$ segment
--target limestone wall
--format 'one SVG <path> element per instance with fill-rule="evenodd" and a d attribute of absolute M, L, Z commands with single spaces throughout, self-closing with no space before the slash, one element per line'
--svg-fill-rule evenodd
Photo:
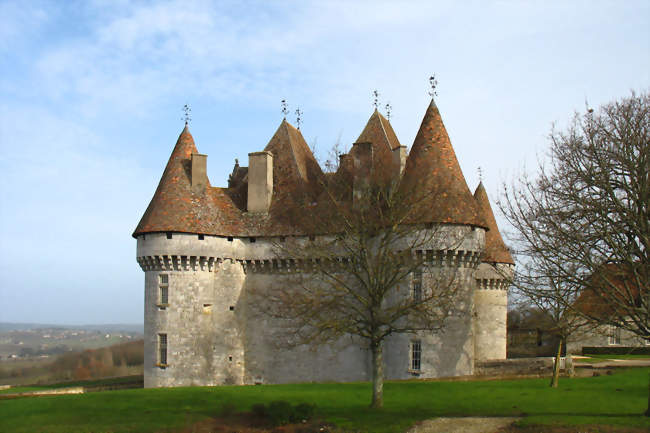
<path fill-rule="evenodd" d="M 305 346 L 289 350 L 278 346 L 276 322 L 249 305 L 248 291 L 283 283 L 287 272 L 291 272 L 289 261 L 277 259 L 273 246 L 275 239 L 261 238 L 232 238 L 173 233 L 170 238 L 163 232 L 138 237 L 137 258 L 145 273 L 145 387 L 229 384 L 274 383 L 317 381 L 354 381 L 370 379 L 370 352 L 358 341 L 348 336 L 329 346 L 309 347 Z M 460 288 L 457 313 L 450 319 L 444 332 L 394 336 L 388 339 L 384 352 L 387 378 L 400 379 L 414 377 L 410 370 L 410 343 L 415 337 L 422 342 L 422 366 L 418 377 L 436 377 L 472 374 L 475 351 L 474 335 L 476 327 L 471 312 L 474 307 L 475 272 L 484 240 L 484 229 L 450 225 L 443 228 L 421 246 L 421 253 L 429 258 L 430 277 L 424 276 L 424 287 L 435 283 L 435 269 L 454 269 Z M 160 365 L 158 357 L 159 334 L 167 334 L 167 365 Z M 162 274 L 168 275 L 168 305 L 160 308 L 160 278 Z M 494 318 L 502 305 L 500 299 L 487 302 L 481 317 Z M 498 324 L 481 332 L 500 332 Z M 405 288 L 404 294 L 410 297 L 410 288 Z M 503 321 L 503 337 L 505 343 L 505 321 Z M 455 248 L 450 250 L 450 238 Z"/>

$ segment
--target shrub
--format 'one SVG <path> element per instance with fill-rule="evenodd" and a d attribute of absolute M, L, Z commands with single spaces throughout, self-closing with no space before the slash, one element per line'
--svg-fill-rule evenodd
<path fill-rule="evenodd" d="M 304 403 L 300 403 L 294 407 L 292 418 L 292 422 L 300 422 L 303 420 L 309 420 L 313 417 L 315 410 L 316 406 L 312 404 Z"/>
<path fill-rule="evenodd" d="M 261 418 L 266 418 L 268 414 L 267 415 L 267 410 L 264 404 L 262 403 L 255 403 L 257 404 L 253 404 L 251 410 L 254 415 Z"/>
<path fill-rule="evenodd" d="M 293 412 L 293 408 L 289 402 L 285 401 L 271 401 L 268 406 L 267 413 L 270 420 L 273 425 L 280 425 L 289 423 L 291 421 Z"/>

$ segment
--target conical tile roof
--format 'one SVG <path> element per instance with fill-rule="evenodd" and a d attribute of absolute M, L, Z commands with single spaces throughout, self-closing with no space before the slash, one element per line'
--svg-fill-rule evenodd
<path fill-rule="evenodd" d="M 433 99 L 428 107 L 407 159 L 402 185 L 405 191 L 410 191 L 421 196 L 423 210 L 417 218 L 427 222 L 465 224 L 487 228 L 487 224 L 480 211 L 468 187 L 461 170 L 439 111 Z"/>
<path fill-rule="evenodd" d="M 158 186 L 146 210 L 133 234 L 134 237 L 142 233 L 159 232 L 179 232 L 212 234 L 224 231 L 226 225 L 229 231 L 238 226 L 238 213 L 232 202 L 223 189 L 210 187 L 209 180 L 204 191 L 193 192 L 191 186 L 191 153 L 198 153 L 194 140 L 186 125 L 181 133 L 171 154 Z"/>
<path fill-rule="evenodd" d="M 473 194 L 482 214 L 488 225 L 488 230 L 485 236 L 485 249 L 482 261 L 490 263 L 505 263 L 514 265 L 514 261 L 502 238 L 488 198 L 487 193 L 481 181 Z"/>

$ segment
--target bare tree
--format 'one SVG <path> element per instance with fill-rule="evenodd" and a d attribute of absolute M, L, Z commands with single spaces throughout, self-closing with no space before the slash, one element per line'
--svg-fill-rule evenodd
<path fill-rule="evenodd" d="M 650 337 L 650 290 L 648 282 L 650 278 L 650 95 L 646 92 L 637 95 L 633 92 L 629 97 L 604 105 L 597 112 L 589 108 L 584 115 L 576 114 L 565 131 L 553 129 L 550 135 L 550 150 L 547 160 L 540 162 L 538 176 L 534 179 L 525 176 L 511 186 L 504 186 L 504 198 L 498 205 L 515 231 L 516 248 L 529 263 L 520 267 L 519 278 L 534 296 L 541 296 L 558 305 L 559 320 L 567 320 L 567 309 L 595 323 L 618 326 L 644 338 Z"/>
<path fill-rule="evenodd" d="M 526 244 L 525 239 L 519 238 L 519 242 L 523 247 L 519 256 L 519 265 L 512 281 L 514 296 L 542 313 L 548 322 L 546 331 L 558 339 L 557 348 L 556 347 L 553 373 L 550 384 L 551 387 L 557 387 L 559 380 L 561 355 L 563 346 L 567 348 L 567 340 L 579 331 L 587 331 L 594 328 L 593 322 L 580 315 L 572 313 L 573 304 L 578 293 L 573 286 L 558 280 L 552 269 L 548 269 L 544 266 L 544 262 L 525 248 Z M 566 357 L 571 357 L 567 350 Z"/>
<path fill-rule="evenodd" d="M 352 182 L 346 173 L 344 160 L 338 172 L 327 175 L 318 192 L 293 192 L 294 205 L 286 207 L 286 220 L 303 232 L 314 236 L 289 238 L 276 244 L 276 256 L 298 261 L 301 271 L 289 277 L 288 284 L 279 284 L 256 294 L 263 297 L 260 312 L 273 317 L 282 324 L 283 344 L 292 347 L 305 344 L 316 345 L 334 342 L 344 336 L 352 336 L 368 347 L 372 355 L 373 407 L 381 407 L 383 403 L 384 362 L 383 353 L 385 340 L 394 333 L 439 332 L 454 314 L 464 307 L 469 315 L 470 302 L 461 302 L 464 286 L 459 283 L 458 268 L 446 252 L 456 249 L 473 229 L 468 225 L 449 231 L 444 225 L 420 223 L 426 197 L 439 191 L 403 187 L 391 176 L 382 177 L 381 173 L 390 173 L 392 168 L 376 169 L 368 182 Z"/>

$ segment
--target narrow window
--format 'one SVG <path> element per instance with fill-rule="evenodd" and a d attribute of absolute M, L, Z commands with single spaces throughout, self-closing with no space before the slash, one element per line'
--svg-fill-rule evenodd
<path fill-rule="evenodd" d="M 230 306 L 229 309 L 229 311 L 234 311 L 234 306 Z"/>
<path fill-rule="evenodd" d="M 228 238 L 227 236 L 227 241 L 230 242 L 234 241 L 233 240 L 233 237 L 229 236 Z"/>
<path fill-rule="evenodd" d="M 167 232 L 166 234 L 166 238 L 168 239 L 172 239 L 172 234 L 171 232 Z"/>
<path fill-rule="evenodd" d="M 167 334 L 158 334 L 159 352 L 159 364 L 162 368 L 163 367 L 167 366 Z"/>
<path fill-rule="evenodd" d="M 413 283 L 412 281 L 413 289 L 413 299 L 416 303 L 422 301 L 422 270 L 419 268 L 414 270 L 413 275 Z"/>
<path fill-rule="evenodd" d="M 621 343 L 621 328 L 613 325 L 610 328 L 608 343 L 610 345 L 620 345 Z"/>
<path fill-rule="evenodd" d="M 421 340 L 415 340 L 411 342 L 411 370 L 416 371 L 421 371 Z"/>
<path fill-rule="evenodd" d="M 198 236 L 198 240 L 204 240 L 204 236 L 203 234 L 199 234 Z"/>
<path fill-rule="evenodd" d="M 168 305 L 168 286 L 169 278 L 168 274 L 159 274 L 159 294 L 158 305 L 160 309 L 165 309 Z"/>

